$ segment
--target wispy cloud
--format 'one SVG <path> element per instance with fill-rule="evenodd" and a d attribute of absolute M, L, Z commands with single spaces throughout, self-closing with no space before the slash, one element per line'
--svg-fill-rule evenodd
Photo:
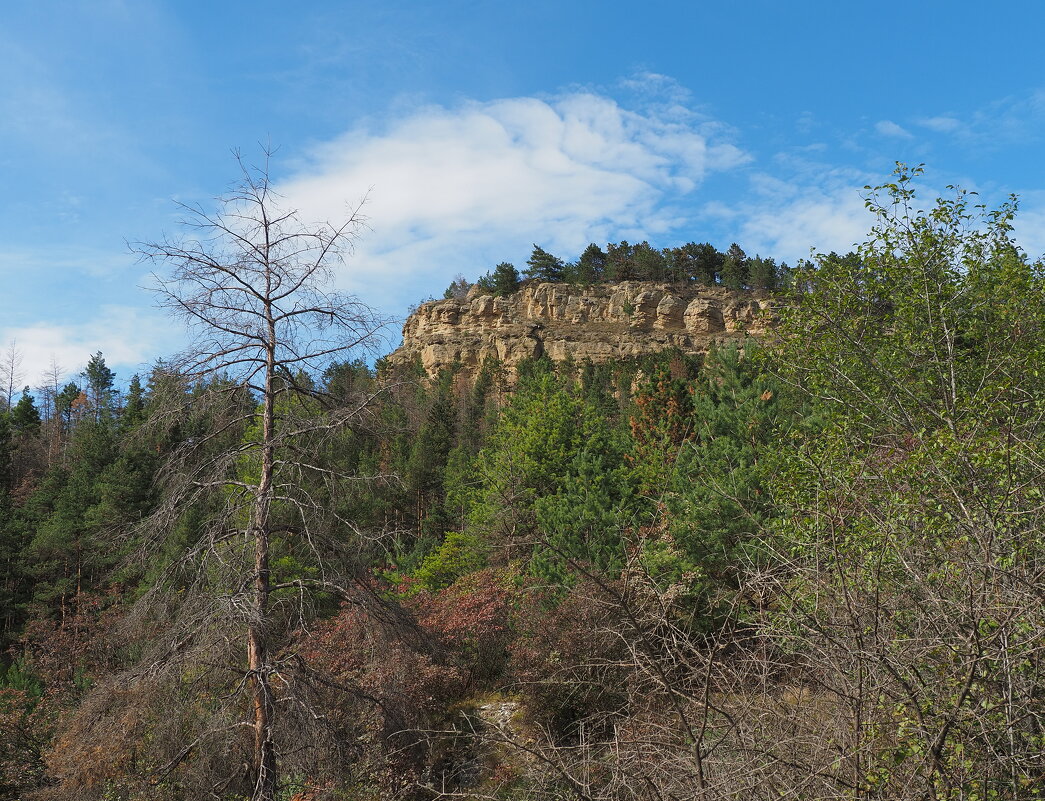
<path fill-rule="evenodd" d="M 131 371 L 139 370 L 159 354 L 175 350 L 180 343 L 171 341 L 170 324 L 154 311 L 131 307 L 111 305 L 99 308 L 92 318 L 78 322 L 63 324 L 46 321 L 0 329 L 0 343 L 6 349 L 13 341 L 23 358 L 24 383 L 38 385 L 52 361 L 61 366 L 67 376 L 75 376 L 95 352 L 102 351 L 108 365 L 122 368 L 119 379 L 127 379 Z"/>
<path fill-rule="evenodd" d="M 880 134 L 884 136 L 909 139 L 913 138 L 911 133 L 898 124 L 890 120 L 881 120 L 875 124 L 875 130 Z"/>
<path fill-rule="evenodd" d="M 930 130 L 951 136 L 961 143 L 981 147 L 995 147 L 1041 140 L 1045 120 L 1045 89 L 1037 89 L 1021 95 L 1010 96 L 999 99 L 971 112 L 963 113 L 947 112 L 917 120 L 917 124 Z"/>
<path fill-rule="evenodd" d="M 695 191 L 710 172 L 734 169 L 750 159 L 715 123 L 674 104 L 635 112 L 598 93 L 574 92 L 548 99 L 516 98 L 419 109 L 381 131 L 358 128 L 314 150 L 309 165 L 279 188 L 308 219 L 336 219 L 345 213 L 346 203 L 371 187 L 365 211 L 374 224 L 360 242 L 343 282 L 348 288 L 385 301 L 416 300 L 419 288 L 444 282 L 459 271 L 475 275 L 505 258 L 524 259 L 535 241 L 566 257 L 578 254 L 589 241 L 655 236 L 678 227 L 692 211 L 681 212 L 680 201 Z"/>
<path fill-rule="evenodd" d="M 714 203 L 705 207 L 705 213 L 732 230 L 737 242 L 749 253 L 770 256 L 793 263 L 798 259 L 810 257 L 811 253 L 846 252 L 864 240 L 872 220 L 865 208 L 863 187 L 876 178 L 861 171 L 814 163 L 782 153 L 774 161 L 775 172 L 757 172 L 750 175 L 749 189 L 743 200 L 730 204 Z"/>
<path fill-rule="evenodd" d="M 954 116 L 944 114 L 942 115 L 919 119 L 917 124 L 934 131 L 944 133 L 952 133 L 958 131 L 963 127 L 963 123 Z"/>

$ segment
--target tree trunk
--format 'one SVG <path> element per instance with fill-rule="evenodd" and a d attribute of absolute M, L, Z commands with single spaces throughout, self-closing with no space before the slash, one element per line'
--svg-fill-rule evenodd
<path fill-rule="evenodd" d="M 275 332 L 270 309 L 266 309 L 269 323 L 269 340 L 262 412 L 261 467 L 253 513 L 252 528 L 255 548 L 254 561 L 255 578 L 253 613 L 248 632 L 248 668 L 251 679 L 254 713 L 254 751 L 255 785 L 251 801 L 274 801 L 277 787 L 276 758 L 273 739 L 273 703 L 269 673 L 268 636 L 269 632 L 268 605 L 270 590 L 269 549 L 269 529 L 274 461 L 274 412 Z"/>

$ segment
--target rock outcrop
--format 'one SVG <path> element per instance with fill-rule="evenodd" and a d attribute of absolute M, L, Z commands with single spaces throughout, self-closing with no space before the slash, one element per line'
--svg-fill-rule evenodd
<path fill-rule="evenodd" d="M 587 287 L 545 283 L 527 285 L 509 297 L 494 297 L 473 287 L 465 299 L 432 301 L 422 304 L 404 323 L 402 346 L 388 358 L 393 365 L 408 364 L 419 358 L 426 372 L 433 377 L 443 368 L 458 363 L 466 370 L 475 370 L 488 356 L 498 359 L 511 375 L 522 360 L 547 354 L 551 359 L 600 362 L 637 357 L 673 348 L 689 353 L 705 352 L 714 344 L 763 333 L 774 324 L 773 302 L 765 296 L 710 287 L 686 287 L 648 282 L 627 282 Z"/>

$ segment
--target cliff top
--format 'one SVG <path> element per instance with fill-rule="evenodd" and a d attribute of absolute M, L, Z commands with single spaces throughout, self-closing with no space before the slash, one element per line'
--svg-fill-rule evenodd
<path fill-rule="evenodd" d="M 463 299 L 434 300 L 422 304 L 404 323 L 402 346 L 389 357 L 391 364 L 408 364 L 419 358 L 426 372 L 433 377 L 443 368 L 459 363 L 465 370 L 476 370 L 488 356 L 498 359 L 512 374 L 520 361 L 545 355 L 555 360 L 602 362 L 646 355 L 672 348 L 688 353 L 704 352 L 717 343 L 763 333 L 774 322 L 773 301 L 767 294 L 705 286 L 634 281 L 586 286 L 534 282 L 505 297 L 494 297 L 474 285 Z"/>

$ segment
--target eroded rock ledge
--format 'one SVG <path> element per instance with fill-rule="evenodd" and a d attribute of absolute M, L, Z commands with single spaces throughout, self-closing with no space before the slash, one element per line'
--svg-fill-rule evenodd
<path fill-rule="evenodd" d="M 586 287 L 544 283 L 527 285 L 511 296 L 501 298 L 482 293 L 474 286 L 464 300 L 441 300 L 424 303 L 407 319 L 403 329 L 403 345 L 388 358 L 393 365 L 406 365 L 419 358 L 426 372 L 433 377 L 444 367 L 459 363 L 467 370 L 475 370 L 489 355 L 499 360 L 511 374 L 522 360 L 547 354 L 551 359 L 600 362 L 642 356 L 675 347 L 686 353 L 706 352 L 713 344 L 764 333 L 775 322 L 772 299 L 749 292 L 734 292 L 723 288 L 689 287 L 638 281 Z"/>

